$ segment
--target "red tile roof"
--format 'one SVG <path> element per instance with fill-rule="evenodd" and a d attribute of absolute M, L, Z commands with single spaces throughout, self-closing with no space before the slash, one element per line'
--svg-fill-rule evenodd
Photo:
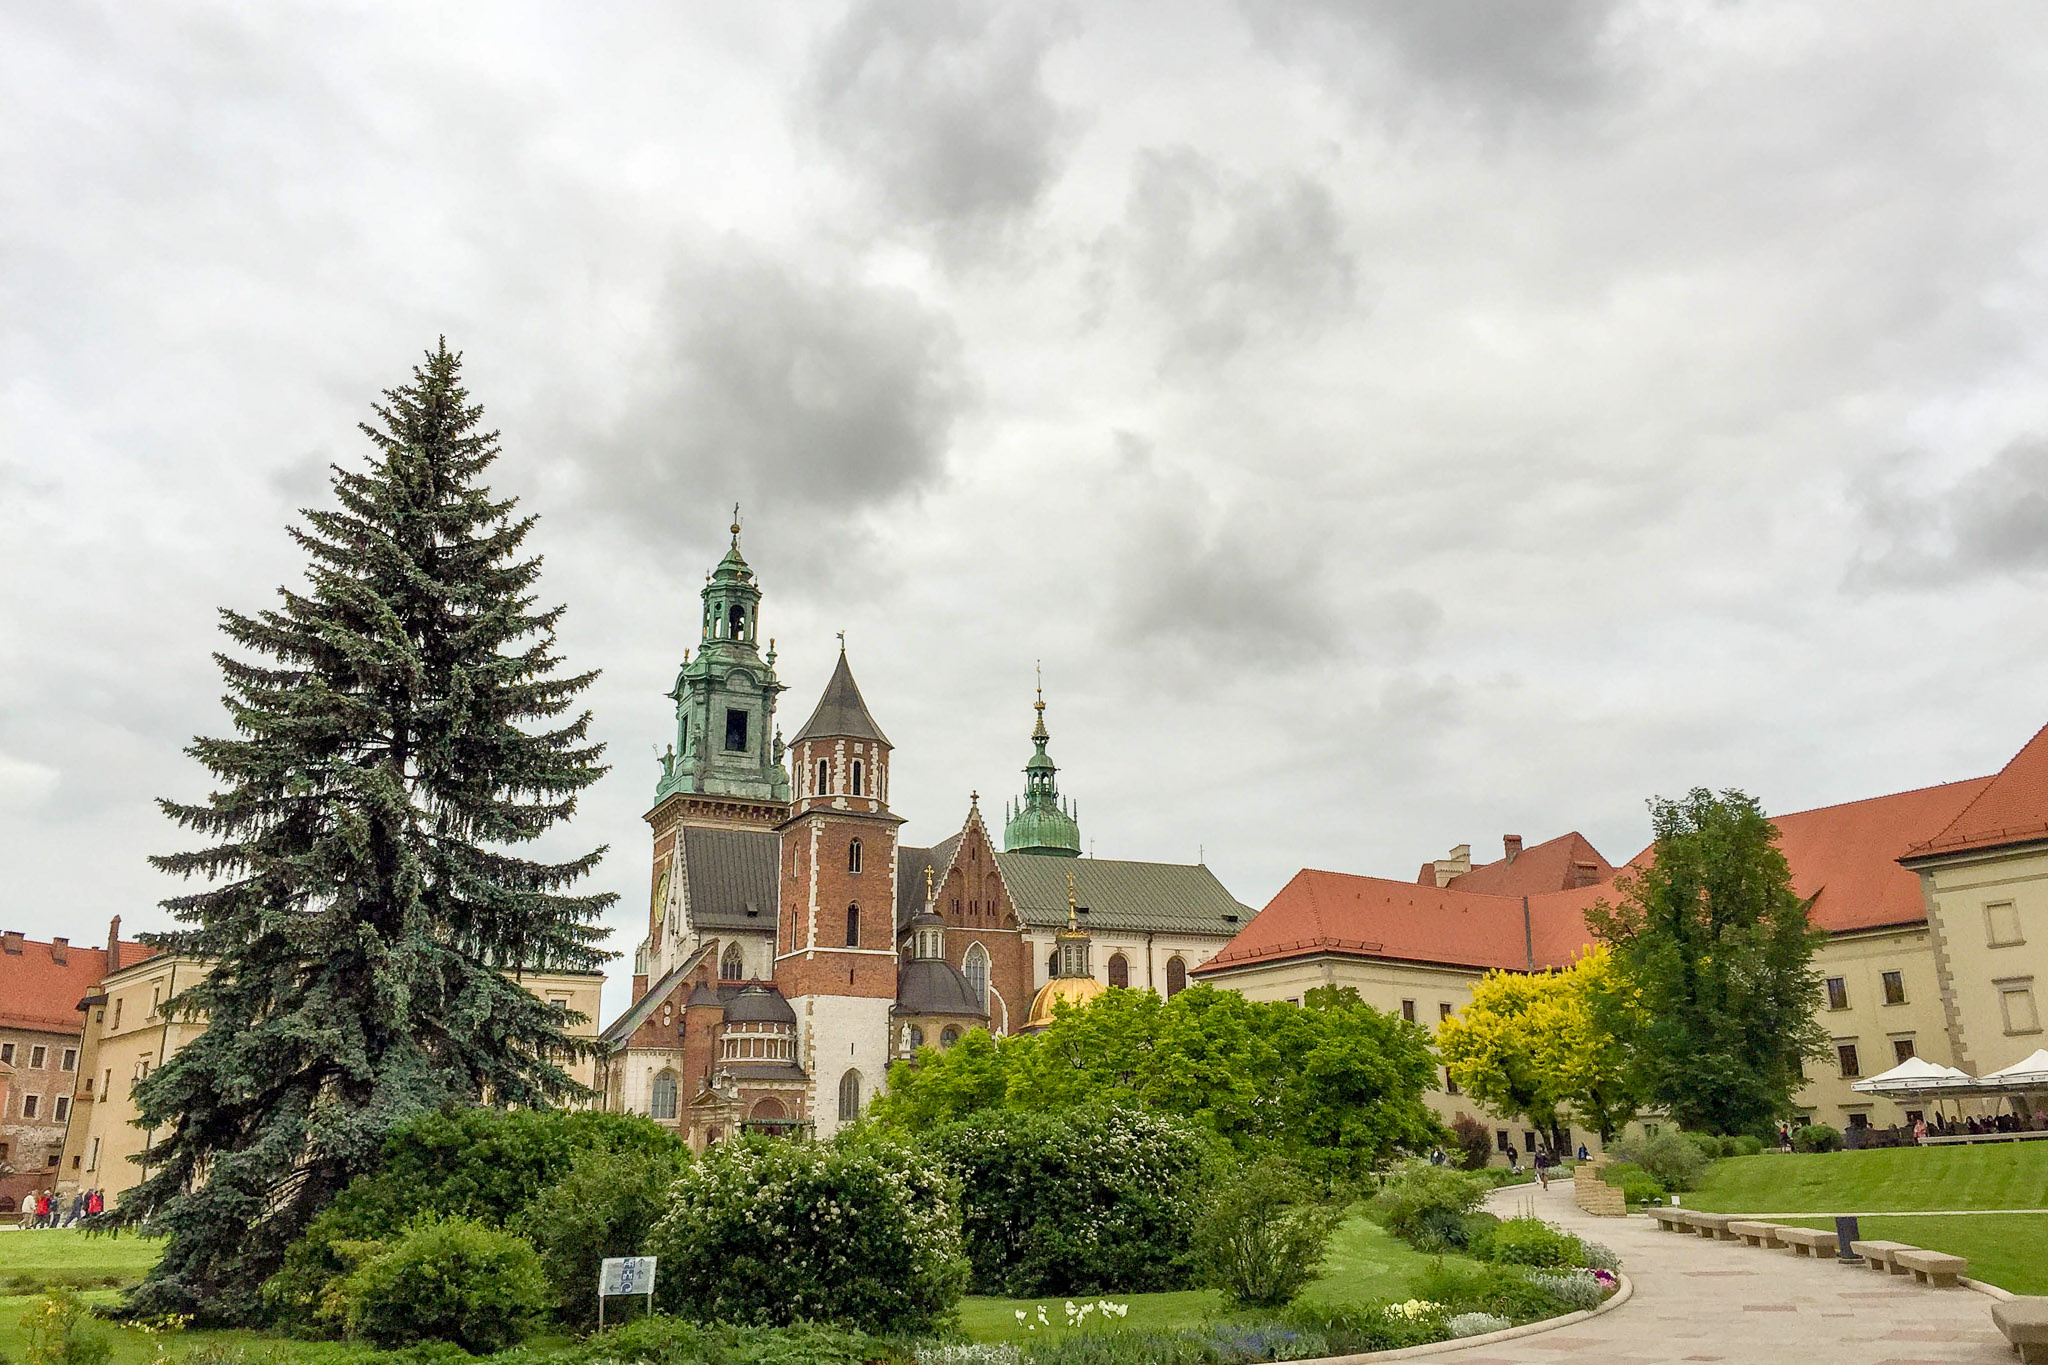
<path fill-rule="evenodd" d="M 107 953 L 104 948 L 70 944 L 61 950 L 65 960 L 57 963 L 55 945 L 8 935 L 0 955 L 0 1026 L 57 1033 L 80 1033 L 84 1021 L 77 1007 L 80 1000 L 91 994 L 107 972 Z M 130 966 L 153 954 L 153 950 L 143 944 L 124 941 L 121 946 L 121 964 Z"/>
<path fill-rule="evenodd" d="M 1446 887 L 1316 870 L 1301 871 L 1218 954 L 1196 969 L 1198 975 L 1324 953 L 1486 969 L 1565 966 L 1592 941 L 1583 915 L 1596 901 L 1615 896 L 1611 881 L 1579 888 L 1496 895 L 1472 889 L 1474 879 L 1503 865 L 1494 864 L 1457 878 Z M 1920 922 L 1925 915 L 1918 876 L 1895 861 L 1910 843 L 1959 820 L 1958 812 L 1974 809 L 1995 779 L 1979 778 L 1774 817 L 1798 895 L 1815 897 L 1811 920 L 1833 933 Z M 1585 842 L 1573 834 L 1524 851 L 1507 873 L 1543 850 L 1557 848 L 1556 869 L 1579 859 L 1561 855 Z M 1528 870 L 1531 883 L 1550 877 L 1554 862 L 1540 861 Z M 2042 773 L 2048 776 L 2048 744 L 2037 735 Z M 1651 851 L 1645 848 L 1629 865 L 1641 865 Z"/>
<path fill-rule="evenodd" d="M 1950 824 L 1994 779 L 1981 777 L 1773 817 L 1780 834 L 1780 847 L 1791 866 L 1793 889 L 1802 897 L 1817 896 L 1809 917 L 1817 927 L 1836 933 L 1874 927 L 1918 923 L 1926 918 L 1919 876 L 1896 861 L 1911 845 Z"/>
<path fill-rule="evenodd" d="M 1448 882 L 1449 888 L 1475 893 L 1516 896 L 1563 890 L 1611 880 L 1614 869 L 1584 836 L 1574 831 L 1522 850 L 1516 857 L 1478 866 Z"/>
<path fill-rule="evenodd" d="M 2010 844 L 2048 840 L 2048 727 L 2044 727 L 1941 829 L 1909 845 L 1906 855 L 1916 857 L 1993 848 Z"/>

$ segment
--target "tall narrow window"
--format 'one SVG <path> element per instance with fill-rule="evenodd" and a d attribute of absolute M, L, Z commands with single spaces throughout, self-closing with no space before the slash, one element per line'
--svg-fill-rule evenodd
<path fill-rule="evenodd" d="M 829 790 L 829 760 L 818 759 L 815 766 L 815 778 L 813 790 L 814 794 L 819 795 L 827 794 Z"/>
<path fill-rule="evenodd" d="M 744 607 L 740 605 L 735 605 L 730 608 L 728 615 L 728 631 L 730 638 L 737 639 L 744 639 L 745 614 Z"/>
<path fill-rule="evenodd" d="M 2032 988 L 2026 985 L 2001 986 L 2000 992 L 2004 1015 L 2006 1034 L 2028 1034 L 2040 1032 L 2040 1020 Z"/>
<path fill-rule="evenodd" d="M 857 904 L 851 904 L 846 911 L 846 923 L 845 946 L 850 947 L 858 947 L 860 938 L 859 931 L 859 909 Z"/>
<path fill-rule="evenodd" d="M 650 1115 L 659 1120 L 674 1120 L 677 1115 L 677 1080 L 673 1073 L 664 1070 L 654 1078 L 650 1106 Z"/>
<path fill-rule="evenodd" d="M 1129 987 L 1129 965 L 1125 957 L 1120 952 L 1112 955 L 1107 964 L 1108 982 L 1111 987 Z"/>
<path fill-rule="evenodd" d="M 1893 1043 L 1895 1063 L 1902 1064 L 1916 1056 L 1915 1040 L 1911 1038 L 1895 1038 Z"/>
<path fill-rule="evenodd" d="M 1839 977 L 1830 977 L 1825 980 L 1826 996 L 1829 1010 L 1842 1010 L 1848 1008 L 1848 1001 L 1845 978 Z"/>
<path fill-rule="evenodd" d="M 980 943 L 974 943 L 969 947 L 964 960 L 964 974 L 976 1003 L 983 1008 L 987 1008 L 987 992 L 989 972 L 989 957 Z"/>
<path fill-rule="evenodd" d="M 748 748 L 749 715 L 745 710 L 735 709 L 728 709 L 726 713 L 726 726 L 725 749 L 730 752 L 745 752 Z"/>
<path fill-rule="evenodd" d="M 850 793 L 857 796 L 864 795 L 864 765 L 862 760 L 852 760 L 850 772 Z"/>
<path fill-rule="evenodd" d="M 1889 970 L 1881 973 L 1882 990 L 1884 1003 L 1888 1005 L 1904 1004 L 1906 999 L 1901 970 Z"/>
<path fill-rule="evenodd" d="M 1057 977 L 1059 973 L 1059 955 L 1056 948 L 1049 956 L 1047 962 L 1047 972 L 1048 978 Z"/>
<path fill-rule="evenodd" d="M 732 943 L 725 949 L 721 962 L 720 973 L 721 979 L 735 981 L 744 979 L 744 955 L 739 943 Z"/>
<path fill-rule="evenodd" d="M 1401 1015 L 1405 1022 L 1415 1023 L 1417 1019 L 1417 1013 L 1416 1002 L 1412 999 L 1402 999 L 1401 1004 Z"/>
<path fill-rule="evenodd" d="M 855 1070 L 849 1070 L 842 1078 L 839 1088 L 839 1117 L 842 1122 L 849 1122 L 859 1119 L 862 1101 L 860 1074 Z"/>
<path fill-rule="evenodd" d="M 1860 1076 L 1860 1069 L 1857 1046 L 1852 1043 L 1836 1044 L 1840 1075 L 1845 1078 L 1854 1078 Z"/>
<path fill-rule="evenodd" d="M 848 852 L 848 872 L 856 874 L 862 872 L 862 841 L 856 838 L 850 841 Z"/>
<path fill-rule="evenodd" d="M 1174 956 L 1167 962 L 1167 993 L 1169 997 L 1186 988 L 1187 983 L 1185 962 L 1178 956 Z"/>

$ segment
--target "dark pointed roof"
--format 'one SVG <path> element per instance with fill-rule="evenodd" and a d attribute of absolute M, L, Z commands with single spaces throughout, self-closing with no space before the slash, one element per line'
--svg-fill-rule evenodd
<path fill-rule="evenodd" d="M 905 1015 L 951 1015 L 987 1019 L 987 1007 L 976 999 L 973 989 L 959 969 L 944 961 L 913 959 L 904 962 L 900 969 L 894 1012 Z"/>
<path fill-rule="evenodd" d="M 843 737 L 876 741 L 885 745 L 889 743 L 870 715 L 853 678 L 843 648 L 836 667 L 813 714 L 790 742 L 829 737 Z"/>

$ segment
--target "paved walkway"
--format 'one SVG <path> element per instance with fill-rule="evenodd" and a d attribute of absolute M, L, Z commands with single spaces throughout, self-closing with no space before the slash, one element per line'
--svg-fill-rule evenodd
<path fill-rule="evenodd" d="M 1596 1218 L 1575 1208 L 1570 1182 L 1558 1181 L 1546 1193 L 1528 1185 L 1495 1192 L 1487 1207 L 1507 1217 L 1533 1203 L 1541 1217 L 1613 1247 L 1636 1288 L 1632 1300 L 1604 1316 L 1548 1333 L 1431 1357 L 1458 1365 L 1560 1365 L 1664 1365 L 1668 1362 L 1728 1362 L 1732 1365 L 2010 1365 L 2013 1355 L 1990 1321 L 1991 1297 L 1966 1289 L 1938 1290 L 1910 1285 L 1867 1269 L 1661 1231 L 1645 1217 Z"/>

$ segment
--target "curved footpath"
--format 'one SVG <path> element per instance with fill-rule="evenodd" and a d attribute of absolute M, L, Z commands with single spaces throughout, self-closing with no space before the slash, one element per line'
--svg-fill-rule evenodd
<path fill-rule="evenodd" d="M 1633 1298 L 1614 1312 L 1522 1339 L 1452 1350 L 1428 1357 L 1433 1365 L 1524 1365 L 1529 1362 L 1605 1365 L 1727 1361 L 1734 1365 L 1957 1365 L 1962 1362 L 2007 1365 L 2015 1358 L 1989 1318 L 1993 1297 L 1965 1288 L 1937 1291 L 1861 1268 L 1795 1257 L 1788 1253 L 1660 1231 L 1645 1217 L 1601 1218 L 1582 1213 L 1573 1202 L 1571 1182 L 1558 1181 L 1546 1193 L 1531 1185 L 1495 1191 L 1486 1207 L 1508 1217 L 1531 1205 L 1545 1219 L 1614 1248 L 1634 1284 Z"/>

